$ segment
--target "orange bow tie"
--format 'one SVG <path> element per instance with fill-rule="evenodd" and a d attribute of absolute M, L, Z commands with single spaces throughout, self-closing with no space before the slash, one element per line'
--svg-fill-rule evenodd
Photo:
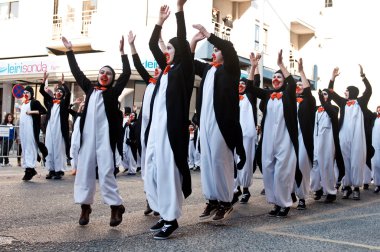
<path fill-rule="evenodd" d="M 95 86 L 94 89 L 103 91 L 107 89 L 106 87 L 99 86 Z"/>
<path fill-rule="evenodd" d="M 354 100 L 350 100 L 352 101 L 347 101 L 346 105 L 347 104 L 349 106 L 353 105 L 357 102 Z"/>
<path fill-rule="evenodd" d="M 244 99 L 244 95 L 239 95 L 239 100 L 243 100 Z"/>
<path fill-rule="evenodd" d="M 164 70 L 164 73 L 163 74 L 165 75 L 170 71 L 171 67 L 171 65 L 167 65 Z"/>
<path fill-rule="evenodd" d="M 271 94 L 270 97 L 272 100 L 276 99 L 280 100 L 282 97 L 282 93 L 276 92 L 275 92 Z"/>
<path fill-rule="evenodd" d="M 149 81 L 149 83 L 156 84 L 157 80 L 154 78 L 150 78 Z"/>
<path fill-rule="evenodd" d="M 222 64 L 220 63 L 215 62 L 211 62 L 210 65 L 216 68 L 220 67 Z"/>
<path fill-rule="evenodd" d="M 24 104 L 28 104 L 30 101 L 31 100 L 28 99 L 24 100 Z"/>
<path fill-rule="evenodd" d="M 324 107 L 320 106 L 318 109 L 318 113 L 324 112 L 325 111 Z"/>
<path fill-rule="evenodd" d="M 54 99 L 53 102 L 53 104 L 60 104 L 61 100 L 57 99 Z"/>
<path fill-rule="evenodd" d="M 303 100 L 303 98 L 299 97 L 296 98 L 297 102 L 297 103 L 301 103 Z"/>

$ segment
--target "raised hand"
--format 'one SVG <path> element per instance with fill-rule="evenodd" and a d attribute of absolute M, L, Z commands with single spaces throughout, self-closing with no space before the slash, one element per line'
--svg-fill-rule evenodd
<path fill-rule="evenodd" d="M 183 9 L 183 7 L 187 0 L 177 0 L 177 9 L 178 11 L 182 11 Z"/>
<path fill-rule="evenodd" d="M 196 29 L 200 32 L 206 37 L 208 38 L 212 35 L 200 24 L 194 24 L 193 27 L 194 28 Z"/>
<path fill-rule="evenodd" d="M 64 75 L 62 72 L 60 83 L 60 85 L 63 85 L 64 83 Z"/>
<path fill-rule="evenodd" d="M 66 49 L 71 50 L 72 50 L 72 45 L 71 41 L 68 41 L 63 35 L 62 37 L 62 41 Z"/>
<path fill-rule="evenodd" d="M 332 80 L 335 80 L 336 77 L 340 75 L 339 68 L 340 67 L 335 67 L 333 70 L 332 76 Z"/>
<path fill-rule="evenodd" d="M 129 31 L 128 38 L 128 42 L 130 45 L 134 44 L 134 43 L 136 36 L 137 35 L 134 35 L 132 31 Z"/>
<path fill-rule="evenodd" d="M 45 83 L 48 78 L 49 75 L 45 70 L 44 73 L 42 84 L 46 84 Z"/>
<path fill-rule="evenodd" d="M 258 65 L 261 58 L 261 54 L 258 53 L 256 56 L 252 51 L 250 54 L 250 60 L 251 66 L 252 68 L 256 68 Z"/>
<path fill-rule="evenodd" d="M 120 53 L 123 55 L 124 53 L 124 37 L 123 35 L 120 41 L 119 48 Z"/>
<path fill-rule="evenodd" d="M 199 31 L 200 32 L 196 33 L 192 39 L 192 41 L 197 42 L 201 41 L 201 40 L 205 39 L 205 35 Z"/>
<path fill-rule="evenodd" d="M 282 48 L 278 54 L 277 63 L 277 64 L 279 67 L 283 66 L 283 61 L 282 50 Z"/>
<path fill-rule="evenodd" d="M 79 98 L 75 98 L 77 99 L 72 103 L 76 104 L 80 104 L 82 102 L 81 98 L 77 97 Z"/>
<path fill-rule="evenodd" d="M 300 73 L 304 71 L 303 66 L 303 61 L 301 57 L 298 62 L 298 70 Z"/>
<path fill-rule="evenodd" d="M 159 18 L 159 20 L 157 24 L 161 26 L 162 26 L 166 19 L 170 16 L 170 12 L 169 7 L 168 5 L 164 5 L 160 7 Z"/>
<path fill-rule="evenodd" d="M 366 76 L 365 75 L 363 71 L 363 66 L 362 68 L 361 64 L 359 64 L 360 70 L 360 76 L 362 77 Z"/>

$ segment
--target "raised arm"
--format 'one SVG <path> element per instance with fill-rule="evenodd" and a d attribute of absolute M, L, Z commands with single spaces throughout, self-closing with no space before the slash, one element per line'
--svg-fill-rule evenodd
<path fill-rule="evenodd" d="M 130 78 L 131 74 L 131 70 L 128 57 L 124 52 L 124 38 L 123 35 L 120 41 L 119 50 L 121 54 L 121 56 L 123 67 L 122 72 L 117 81 L 116 82 L 115 86 L 113 87 L 114 93 L 117 97 L 120 95 L 127 84 Z"/>
<path fill-rule="evenodd" d="M 191 41 L 190 46 L 190 47 L 193 59 L 195 54 L 197 43 L 205 38 L 205 36 L 200 32 L 199 32 L 195 34 Z M 199 76 L 199 77 L 203 77 L 203 74 L 205 69 L 209 64 L 202 62 L 198 60 L 194 60 L 194 70 L 195 74 Z"/>
<path fill-rule="evenodd" d="M 308 81 L 304 72 L 303 64 L 303 60 L 304 59 L 300 58 L 298 64 L 298 69 L 300 74 L 303 87 L 303 95 L 308 98 L 307 100 L 310 111 L 314 111 L 315 107 L 316 107 L 316 103 L 315 99 L 312 95 L 311 91 L 311 87 L 309 81 Z"/>
<path fill-rule="evenodd" d="M 337 76 L 339 76 L 339 68 L 337 67 L 335 67 L 333 71 L 331 80 L 330 80 L 328 88 L 330 93 L 329 96 L 341 108 L 345 106 L 347 100 L 344 98 L 338 95 L 334 90 L 334 83 Z"/>
<path fill-rule="evenodd" d="M 359 63 L 360 71 L 360 75 L 366 88 L 361 99 L 362 100 L 366 103 L 364 104 L 368 104 L 370 98 L 372 94 L 372 88 L 370 84 L 363 71 L 363 69 L 361 65 Z"/>
<path fill-rule="evenodd" d="M 151 76 L 142 64 L 136 49 L 135 46 L 134 42 L 136 37 L 137 36 L 133 34 L 131 30 L 128 35 L 128 42 L 130 46 L 134 65 L 136 69 L 142 78 L 144 82 L 148 85 L 149 84 L 149 80 L 151 77 Z"/>
<path fill-rule="evenodd" d="M 44 84 L 46 81 L 48 77 L 48 74 L 45 70 L 43 78 L 42 85 L 40 85 L 40 87 L 39 91 L 44 98 L 45 101 L 43 102 L 47 103 L 51 103 L 53 99 L 45 90 L 45 86 Z"/>
<path fill-rule="evenodd" d="M 296 83 L 294 79 L 290 74 L 283 62 L 282 50 L 282 48 L 278 54 L 277 63 L 284 76 L 286 84 L 287 82 L 287 86 L 286 88 L 290 96 L 293 96 L 293 94 L 295 99 L 296 94 Z"/>
<path fill-rule="evenodd" d="M 62 41 L 64 45 L 68 51 L 66 53 L 71 71 L 77 83 L 82 89 L 86 94 L 92 87 L 91 81 L 88 79 L 80 69 L 75 58 L 72 48 L 72 45 L 70 41 L 69 41 L 64 37 L 62 37 Z"/>
<path fill-rule="evenodd" d="M 166 58 L 164 54 L 161 50 L 158 44 L 163 24 L 170 14 L 169 7 L 166 5 L 160 7 L 159 19 L 154 29 L 149 42 L 149 47 L 155 59 L 162 70 L 166 67 L 167 63 L 166 62 Z"/>
<path fill-rule="evenodd" d="M 260 54 L 255 55 L 252 51 L 250 57 L 251 68 L 248 77 L 248 82 L 246 88 L 246 92 L 250 93 L 255 97 L 264 96 L 268 96 L 267 92 L 259 88 L 261 80 L 260 79 L 260 75 L 258 69 L 259 62 L 261 58 Z M 258 88 L 260 89 L 258 90 L 259 89 L 254 90 L 253 87 Z"/>
<path fill-rule="evenodd" d="M 306 77 L 303 66 L 303 60 L 304 59 L 300 58 L 298 64 L 298 70 L 300 74 L 303 87 L 304 88 L 310 88 L 310 84 Z"/>

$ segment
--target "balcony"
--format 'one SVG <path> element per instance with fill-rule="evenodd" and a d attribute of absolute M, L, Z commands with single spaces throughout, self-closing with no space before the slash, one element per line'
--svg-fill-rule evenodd
<path fill-rule="evenodd" d="M 232 28 L 229 27 L 221 23 L 213 22 L 214 26 L 214 35 L 220 38 L 230 41 L 230 37 L 232 29 Z"/>

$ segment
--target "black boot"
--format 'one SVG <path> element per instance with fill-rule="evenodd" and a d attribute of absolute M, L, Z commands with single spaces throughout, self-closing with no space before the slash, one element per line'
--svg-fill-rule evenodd
<path fill-rule="evenodd" d="M 319 190 L 315 192 L 314 196 L 314 200 L 320 200 L 323 195 L 323 189 L 322 188 L 320 189 Z"/>
<path fill-rule="evenodd" d="M 80 216 L 79 223 L 81 225 L 87 225 L 89 222 L 89 215 L 91 214 L 92 210 L 90 205 L 82 204 L 81 207 L 82 211 Z"/>
<path fill-rule="evenodd" d="M 123 215 L 125 211 L 125 207 L 123 205 L 120 205 L 116 206 L 110 206 L 111 208 L 111 213 L 110 226 L 115 227 L 113 226 L 118 226 L 122 221 L 122 215 Z"/>

